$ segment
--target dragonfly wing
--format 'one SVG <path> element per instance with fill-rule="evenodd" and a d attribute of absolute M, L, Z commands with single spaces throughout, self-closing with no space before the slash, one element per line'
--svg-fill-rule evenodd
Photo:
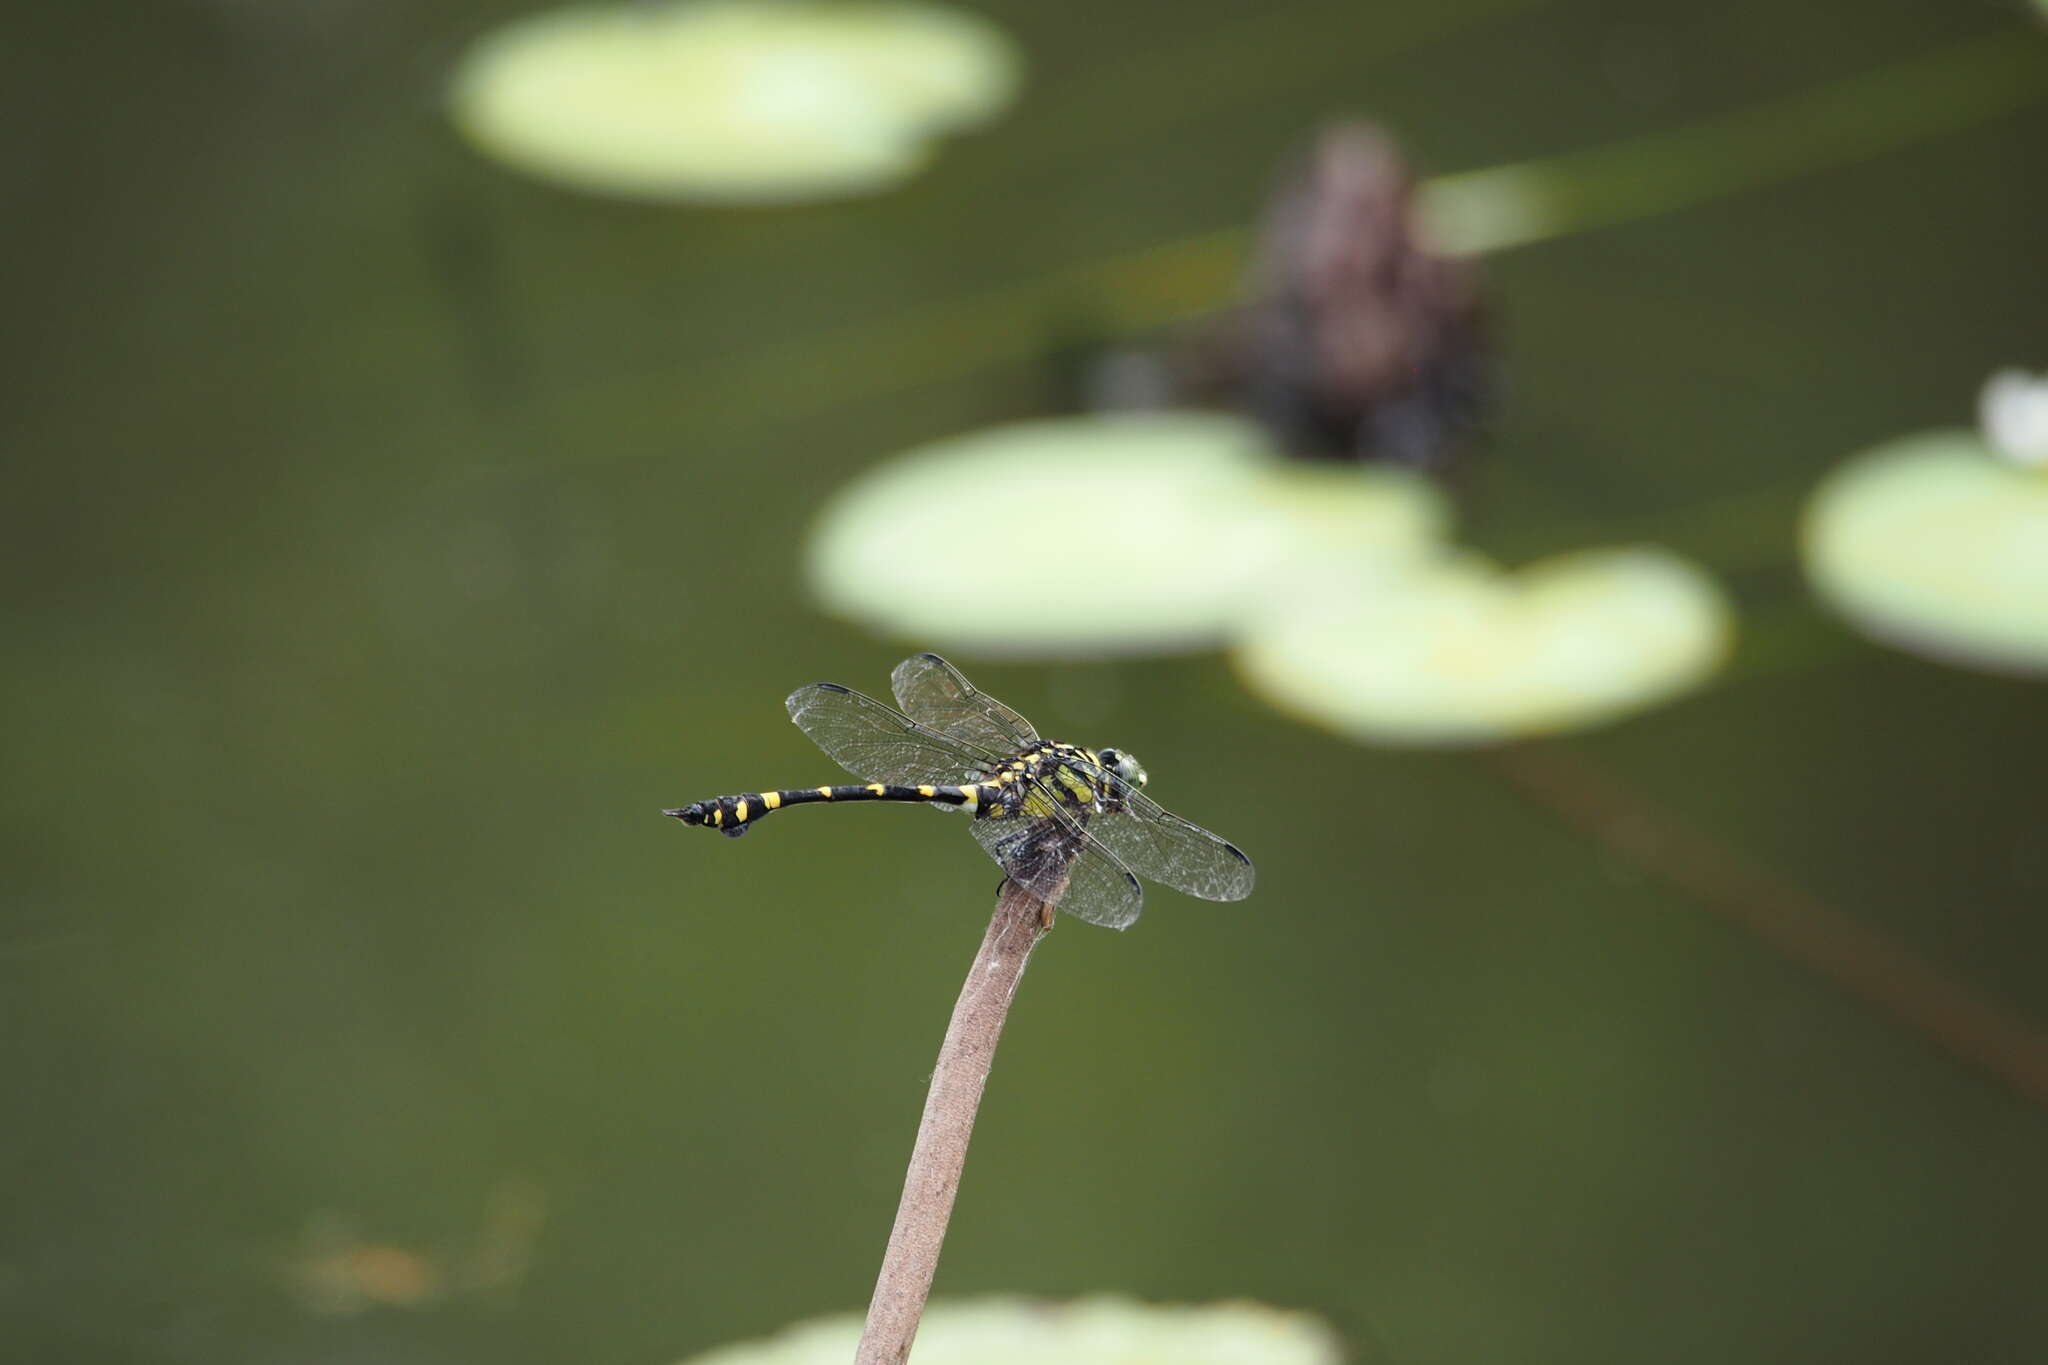
<path fill-rule="evenodd" d="M 796 690 L 786 701 L 792 720 L 835 762 L 866 781 L 908 785 L 946 785 L 975 780 L 988 766 L 1006 761 L 1009 755 L 932 729 L 871 698 L 835 683 L 816 683 Z"/>
<path fill-rule="evenodd" d="M 1060 911 L 1087 922 L 1121 930 L 1135 922 L 1142 911 L 1143 889 L 1135 876 L 1111 852 L 1093 840 L 1069 812 L 1056 808 L 1050 816 L 1012 815 L 974 820 L 972 833 L 1010 879 Z"/>
<path fill-rule="evenodd" d="M 1089 832 L 1130 868 L 1151 879 L 1191 895 L 1214 901 L 1245 899 L 1253 889 L 1256 871 L 1248 857 L 1237 847 L 1206 830 L 1168 812 L 1137 790 L 1118 784 L 1122 809 L 1107 812 L 1090 821 Z"/>
<path fill-rule="evenodd" d="M 892 689 L 898 704 L 909 717 L 933 729 L 991 749 L 1012 753 L 1030 747 L 1040 739 L 1034 727 L 1013 709 L 975 688 L 956 668 L 936 654 L 925 653 L 904 660 L 892 673 Z"/>

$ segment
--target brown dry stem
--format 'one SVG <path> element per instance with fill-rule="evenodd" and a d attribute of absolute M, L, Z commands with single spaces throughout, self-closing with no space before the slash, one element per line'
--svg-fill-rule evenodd
<path fill-rule="evenodd" d="M 955 1005 L 931 1082 L 896 1217 L 855 1359 L 856 1365 L 903 1365 L 908 1359 L 937 1266 L 982 1093 L 1013 996 L 1031 952 L 1047 927 L 1043 902 L 1015 885 L 1005 882 L 983 942 Z"/>
<path fill-rule="evenodd" d="M 1744 925 L 1773 947 L 1922 1033 L 2037 1104 L 2048 1105 L 2048 1030 L 1923 959 L 1902 942 L 1823 901 L 1689 822 L 1572 746 L 1555 741 L 1500 750 L 1493 761 L 1512 783 L 1617 852 L 1702 905 Z"/>

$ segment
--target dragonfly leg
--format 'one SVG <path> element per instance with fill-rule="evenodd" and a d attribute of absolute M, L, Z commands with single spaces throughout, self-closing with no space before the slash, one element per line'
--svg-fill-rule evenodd
<path fill-rule="evenodd" d="M 1041 932 L 1049 932 L 1053 926 L 1055 906 L 1040 901 L 1039 918 Z M 996 893 L 999 899 L 1013 882 L 1006 876 L 999 879 Z"/>

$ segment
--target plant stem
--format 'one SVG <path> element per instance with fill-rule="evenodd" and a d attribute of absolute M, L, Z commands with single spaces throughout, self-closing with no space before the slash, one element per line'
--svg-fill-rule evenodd
<path fill-rule="evenodd" d="M 988 930 L 956 1002 L 930 1085 L 901 1198 L 855 1360 L 856 1365 L 902 1365 L 908 1358 L 937 1266 L 982 1092 L 1013 996 L 1033 948 L 1048 926 L 1042 901 L 1008 881 L 1001 890 Z"/>
<path fill-rule="evenodd" d="M 1694 123 L 1571 152 L 1435 178 L 1424 188 L 1422 211 L 1439 246 L 1462 255 L 1496 251 L 1668 213 L 1733 194 L 1844 166 L 2018 111 L 2048 94 L 2048 69 L 2035 36 L 2011 27 L 2001 27 L 1905 60 Z"/>
<path fill-rule="evenodd" d="M 1846 990 L 1919 1031 L 2037 1104 L 2048 1105 L 2048 1031 L 1917 955 L 1909 946 L 1812 895 L 1667 809 L 1572 746 L 1555 740 L 1503 748 L 1491 760 L 1513 785 L 1692 900 L 1743 925 L 1788 958 L 1821 973 Z"/>

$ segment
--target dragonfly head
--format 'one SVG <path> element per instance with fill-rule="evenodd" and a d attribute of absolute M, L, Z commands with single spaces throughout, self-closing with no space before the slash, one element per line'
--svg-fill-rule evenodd
<path fill-rule="evenodd" d="M 1148 780 L 1148 773 L 1131 753 L 1111 748 L 1100 751 L 1099 756 L 1103 766 L 1129 785 L 1142 788 Z"/>

